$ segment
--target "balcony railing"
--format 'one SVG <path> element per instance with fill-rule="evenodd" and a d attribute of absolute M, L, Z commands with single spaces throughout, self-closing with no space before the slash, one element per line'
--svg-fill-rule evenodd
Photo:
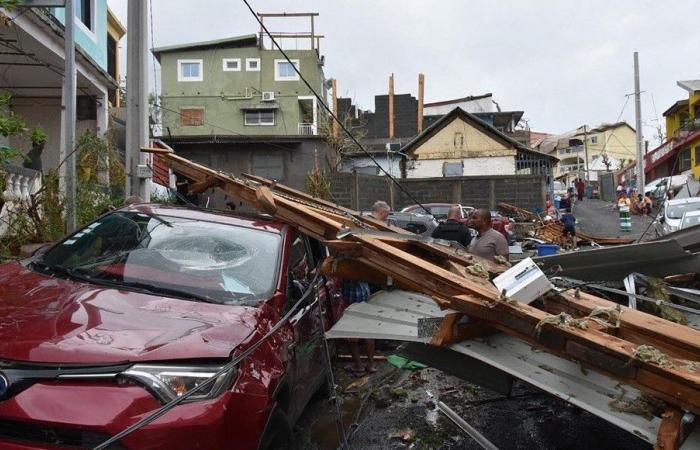
<path fill-rule="evenodd" d="M 299 123 L 298 126 L 298 134 L 301 135 L 315 135 L 316 133 L 316 128 L 314 124 L 312 123 Z"/>
<path fill-rule="evenodd" d="M 4 166 L 5 176 L 5 190 L 2 194 L 2 198 L 4 202 L 0 211 L 0 236 L 7 233 L 9 226 L 12 222 L 12 217 L 17 210 L 31 201 L 31 195 L 35 194 L 41 189 L 42 181 L 41 172 L 17 166 L 9 165 Z"/>
<path fill-rule="evenodd" d="M 580 153 L 584 151 L 584 147 L 581 145 L 576 145 L 578 146 L 574 146 L 566 147 L 558 149 L 558 154 L 561 155 L 568 155 Z"/>

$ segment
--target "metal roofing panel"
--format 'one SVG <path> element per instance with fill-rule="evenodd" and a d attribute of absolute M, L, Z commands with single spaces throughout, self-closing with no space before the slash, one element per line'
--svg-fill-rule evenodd
<path fill-rule="evenodd" d="M 496 334 L 483 339 L 466 341 L 449 347 L 453 350 L 484 362 L 600 417 L 629 432 L 655 443 L 659 422 L 658 418 L 648 421 L 640 416 L 618 412 L 610 408 L 611 400 L 623 394 L 617 381 L 592 371 L 583 372 L 577 363 L 534 349 L 528 344 L 505 334 Z M 343 316 L 327 334 L 327 338 L 350 338 L 386 339 L 417 342 L 427 342 L 429 338 L 418 338 L 418 318 L 441 317 L 452 311 L 440 309 L 429 297 L 410 292 L 396 290 L 392 291 L 382 291 L 373 295 L 368 302 L 352 304 L 345 312 Z M 630 386 L 625 386 L 624 400 L 633 400 L 640 392 Z M 694 433 L 683 448 L 697 448 L 698 433 Z"/>
<path fill-rule="evenodd" d="M 545 272 L 558 266 L 562 268 L 556 275 L 574 278 L 584 281 L 619 281 L 631 273 L 636 272 L 651 276 L 661 277 L 681 273 L 700 272 L 700 255 L 691 254 L 686 252 L 682 245 L 674 240 L 664 240 L 651 242 L 607 247 L 536 258 L 532 258 Z"/>

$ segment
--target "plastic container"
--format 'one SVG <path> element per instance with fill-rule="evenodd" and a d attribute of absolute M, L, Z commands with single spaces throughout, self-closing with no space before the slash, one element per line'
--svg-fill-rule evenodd
<path fill-rule="evenodd" d="M 544 256 L 555 255 L 558 251 L 560 247 L 558 245 L 550 244 L 539 244 L 541 245 L 537 245 L 537 248 L 538 256 Z"/>

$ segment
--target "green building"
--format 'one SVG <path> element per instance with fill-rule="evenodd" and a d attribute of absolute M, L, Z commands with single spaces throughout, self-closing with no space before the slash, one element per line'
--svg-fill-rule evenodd
<path fill-rule="evenodd" d="M 304 136 L 319 134 L 319 110 L 316 99 L 280 51 L 261 48 L 256 34 L 225 39 L 158 48 L 153 51 L 161 65 L 162 125 L 164 135 L 181 136 L 211 135 Z M 284 50 L 314 90 L 325 98 L 323 59 L 316 50 Z"/>
<path fill-rule="evenodd" d="M 331 159 L 323 130 L 326 117 L 313 94 L 280 51 L 265 48 L 256 34 L 225 39 L 157 48 L 153 51 L 161 66 L 161 111 L 162 139 L 184 157 L 216 169 L 235 174 L 250 173 L 279 181 L 298 189 L 304 189 L 307 175 L 314 168 L 328 170 Z M 326 98 L 327 88 L 323 70 L 324 61 L 317 46 L 303 50 L 285 50 L 290 59 L 317 93 Z"/>

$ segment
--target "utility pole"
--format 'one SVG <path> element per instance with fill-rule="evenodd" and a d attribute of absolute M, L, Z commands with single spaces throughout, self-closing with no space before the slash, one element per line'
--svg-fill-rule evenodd
<path fill-rule="evenodd" d="M 637 187 L 638 191 L 644 189 L 645 184 L 644 161 L 644 149 L 642 129 L 640 90 L 639 67 L 638 52 L 634 52 L 634 72 L 635 94 L 635 111 L 636 125 L 637 175 Z"/>
<path fill-rule="evenodd" d="M 424 109 L 424 82 L 425 84 L 424 74 L 420 73 L 418 76 L 418 103 L 417 132 L 420 134 L 423 130 L 423 125 L 424 117 L 423 119 Z"/>
<path fill-rule="evenodd" d="M 150 169 L 147 165 L 147 157 L 139 150 L 144 146 L 148 146 L 149 142 L 148 68 L 148 22 L 149 0 L 128 0 L 128 24 L 129 36 L 127 42 L 127 76 L 126 95 L 127 99 L 126 150 L 126 167 L 127 171 L 125 192 L 127 196 L 137 195 L 146 202 L 150 201 L 150 188 L 151 176 Z"/>
<path fill-rule="evenodd" d="M 589 160 L 587 144 L 587 125 L 584 124 L 583 128 L 584 134 L 584 139 L 583 141 L 584 147 L 585 169 L 586 173 L 585 180 L 586 186 L 588 186 L 590 182 L 589 164 Z"/>
<path fill-rule="evenodd" d="M 64 143 L 66 155 L 65 188 L 66 211 L 65 212 L 67 232 L 72 234 L 76 229 L 76 159 L 75 154 L 76 144 L 75 140 L 76 128 L 76 92 L 77 78 L 75 62 L 75 47 L 74 43 L 75 33 L 75 5 L 74 0 L 66 0 L 65 8 L 64 57 L 64 82 L 63 99 L 65 111 L 65 118 Z"/>

